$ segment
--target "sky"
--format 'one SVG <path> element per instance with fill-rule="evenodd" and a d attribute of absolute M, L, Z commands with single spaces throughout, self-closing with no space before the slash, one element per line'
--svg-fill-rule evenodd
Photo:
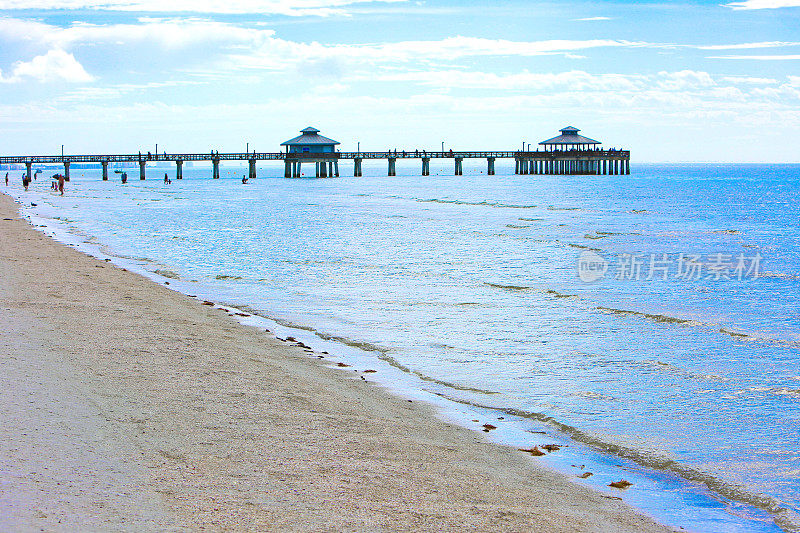
<path fill-rule="evenodd" d="M 342 143 L 341 150 L 431 149 L 476 150 L 511 150 L 552 137 L 569 124 L 608 147 L 631 149 L 633 162 L 800 162 L 800 0 L 635 1 L 319 0 L 0 0 L 0 153 L 5 155 L 58 154 L 63 143 L 65 154 L 134 153 L 141 151 L 196 152 L 280 151 L 279 144 L 310 125 Z"/>

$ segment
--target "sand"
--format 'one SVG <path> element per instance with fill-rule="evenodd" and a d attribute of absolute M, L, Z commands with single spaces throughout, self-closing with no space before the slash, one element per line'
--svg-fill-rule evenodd
<path fill-rule="evenodd" d="M 141 277 L 85 255 L 34 230 L 7 196 L 0 195 L 0 512 L 0 531 L 195 531 L 200 530 L 325 531 L 670 531 L 615 499 L 570 482 L 566 476 L 543 467 L 530 455 L 488 442 L 483 435 L 439 420 L 432 407 L 390 395 L 379 387 L 255 329 L 238 324 L 221 311 Z"/>

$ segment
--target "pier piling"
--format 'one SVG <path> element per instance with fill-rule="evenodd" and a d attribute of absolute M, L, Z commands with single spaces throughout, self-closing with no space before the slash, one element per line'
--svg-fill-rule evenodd
<path fill-rule="evenodd" d="M 396 176 L 396 158 L 389 157 L 388 160 L 388 176 Z"/>
<path fill-rule="evenodd" d="M 108 160 L 103 160 L 105 161 L 101 161 L 102 169 L 102 180 L 104 181 L 108 181 Z"/>
<path fill-rule="evenodd" d="M 146 170 L 145 172 L 146 166 L 146 162 L 145 160 L 141 160 L 139 161 L 140 173 L 140 180 L 145 180 L 146 178 Z"/>
<path fill-rule="evenodd" d="M 463 175 L 463 158 L 457 158 L 459 157 L 455 158 L 455 176 L 459 176 Z"/>
<path fill-rule="evenodd" d="M 32 179 L 32 162 L 26 162 L 25 165 L 26 165 L 27 181 L 30 183 Z"/>
<path fill-rule="evenodd" d="M 212 175 L 213 179 L 219 179 L 220 175 L 219 172 L 220 158 L 216 157 L 212 159 Z"/>
<path fill-rule="evenodd" d="M 176 180 L 181 180 L 183 176 L 183 160 L 179 159 L 177 160 L 176 161 Z"/>
<path fill-rule="evenodd" d="M 256 160 L 254 159 L 250 159 L 249 162 L 249 166 L 248 179 L 256 179 L 256 173 L 257 175 L 256 168 Z"/>
<path fill-rule="evenodd" d="M 362 177 L 362 159 L 360 158 L 355 158 L 354 161 L 354 177 Z"/>

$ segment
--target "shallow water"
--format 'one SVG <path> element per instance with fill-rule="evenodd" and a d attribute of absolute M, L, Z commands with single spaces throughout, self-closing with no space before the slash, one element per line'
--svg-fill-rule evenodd
<path fill-rule="evenodd" d="M 800 506 L 800 290 L 800 166 L 635 166 L 630 176 L 515 176 L 498 167 L 498 176 L 484 176 L 482 164 L 465 165 L 465 176 L 418 176 L 410 163 L 388 179 L 382 167 L 363 168 L 367 177 L 317 180 L 262 177 L 244 186 L 238 181 L 244 169 L 226 169 L 221 180 L 208 180 L 209 168 L 186 169 L 184 181 L 101 182 L 97 170 L 74 176 L 63 198 L 53 195 L 41 177 L 23 198 L 118 255 L 148 260 L 149 270 L 214 286 L 226 301 L 362 349 L 417 379 L 419 386 L 464 403 L 494 408 L 522 419 L 547 420 L 581 443 L 664 473 L 706 485 L 723 500 L 737 500 L 767 511 L 788 531 Z M 689 525 L 701 530 L 772 530 L 763 515 L 727 504 L 730 521 L 717 516 L 704 522 L 702 508 Z M 605 277 L 591 283 L 580 280 L 579 259 L 584 268 L 602 259 L 608 263 Z M 277 176 L 283 169 L 266 166 L 260 176 Z M 684 505 L 703 506 L 698 498 Z M 699 255 L 696 265 L 685 260 Z"/>

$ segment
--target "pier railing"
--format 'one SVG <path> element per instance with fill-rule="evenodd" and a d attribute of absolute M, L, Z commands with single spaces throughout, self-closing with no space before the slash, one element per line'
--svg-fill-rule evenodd
<path fill-rule="evenodd" d="M 103 169 L 103 179 L 108 180 L 108 165 L 112 163 L 138 163 L 140 179 L 144 179 L 147 162 L 174 162 L 177 168 L 176 179 L 182 179 L 183 162 L 210 161 L 213 167 L 213 177 L 218 179 L 220 161 L 247 161 L 249 165 L 249 177 L 256 178 L 256 162 L 261 161 L 284 161 L 286 177 L 303 177 L 302 165 L 314 163 L 316 177 L 339 176 L 339 161 L 351 159 L 354 163 L 353 176 L 362 176 L 362 160 L 388 160 L 388 176 L 396 176 L 396 160 L 401 159 L 422 159 L 422 175 L 430 175 L 430 160 L 435 159 L 454 159 L 454 175 L 463 175 L 463 159 L 487 159 L 487 174 L 495 175 L 495 159 L 515 159 L 515 174 L 630 174 L 630 150 L 598 149 L 590 150 L 515 151 L 436 151 L 404 150 L 313 153 L 258 152 L 220 153 L 215 151 L 204 153 L 164 153 L 51 155 L 0 156 L 0 164 L 24 164 L 30 177 L 33 165 L 62 164 L 68 180 L 71 163 L 90 163 L 101 164 Z"/>

